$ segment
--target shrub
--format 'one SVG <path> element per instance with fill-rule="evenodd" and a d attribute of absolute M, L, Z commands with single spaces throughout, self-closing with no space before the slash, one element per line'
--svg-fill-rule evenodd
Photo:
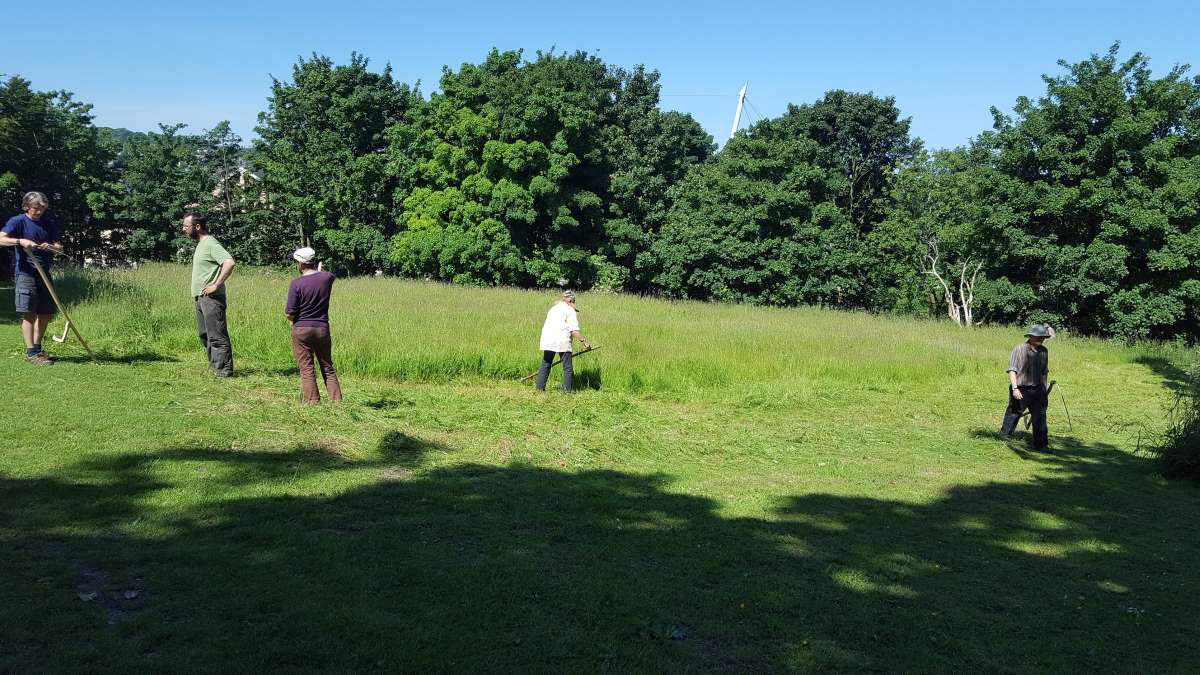
<path fill-rule="evenodd" d="M 1158 457 L 1163 475 L 1169 478 L 1188 478 L 1200 481 L 1200 398 L 1194 395 L 1181 395 L 1172 411 L 1169 429 L 1163 434 L 1162 442 L 1151 450 Z"/>
<path fill-rule="evenodd" d="M 1169 414 L 1168 426 L 1151 452 L 1158 457 L 1163 475 L 1169 478 L 1188 478 L 1200 481 L 1200 375 L 1194 369 L 1188 373 L 1187 381 L 1188 386 L 1180 392 Z"/>

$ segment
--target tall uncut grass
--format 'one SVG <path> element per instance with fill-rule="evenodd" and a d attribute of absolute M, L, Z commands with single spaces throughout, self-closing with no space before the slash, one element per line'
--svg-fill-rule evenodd
<path fill-rule="evenodd" d="M 601 349 L 578 360 L 576 369 L 585 386 L 639 393 L 722 394 L 769 403 L 780 398 L 862 389 L 920 392 L 948 382 L 1004 384 L 1003 369 L 1009 351 L 1024 331 L 1010 328 L 963 329 L 946 322 L 807 308 L 787 309 L 658 300 L 628 296 L 582 293 L 578 302 L 583 333 Z M 557 299 L 557 292 L 466 287 L 391 278 L 352 278 L 336 282 L 331 310 L 335 362 L 342 374 L 411 380 L 471 379 L 514 380 L 535 370 L 539 359 L 538 339 L 545 312 Z M 199 357 L 186 265 L 152 264 L 136 270 L 66 271 L 60 283 L 83 333 L 96 348 L 119 354 L 148 352 Z M 230 328 L 237 366 L 286 370 L 294 366 L 283 306 L 291 274 L 277 270 L 237 268 L 228 287 Z M 1102 341 L 1062 337 L 1051 343 L 1055 370 L 1092 369 L 1098 379 L 1103 369 L 1132 361 L 1133 352 Z"/>

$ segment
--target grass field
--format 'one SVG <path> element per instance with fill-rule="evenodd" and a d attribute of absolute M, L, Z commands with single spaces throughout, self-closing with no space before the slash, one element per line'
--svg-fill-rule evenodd
<path fill-rule="evenodd" d="M 1186 354 L 1165 348 L 1134 348 L 1064 335 L 1050 342 L 1053 371 L 1069 400 L 1073 431 L 1056 396 L 1050 407 L 1052 455 L 1032 454 L 995 434 L 1005 402 L 1004 363 L 1021 330 L 961 330 L 943 323 L 806 309 L 776 310 L 581 294 L 583 333 L 602 349 L 578 361 L 586 387 L 576 395 L 536 394 L 513 380 L 537 368 L 537 333 L 553 294 L 366 279 L 338 282 L 333 309 L 335 357 L 347 396 L 341 406 L 301 407 L 282 307 L 288 275 L 239 269 L 230 288 L 230 321 L 239 378 L 211 379 L 193 332 L 186 268 L 154 265 L 138 271 L 64 276 L 72 314 L 102 358 L 90 363 L 73 344 L 54 351 L 61 363 L 43 369 L 24 364 L 12 314 L 0 315 L 0 374 L 6 390 L 0 457 L 0 672 L 561 672 L 1196 673 L 1200 662 L 1198 611 L 1200 488 L 1159 479 L 1150 460 L 1134 451 L 1140 436 L 1161 429 Z"/>

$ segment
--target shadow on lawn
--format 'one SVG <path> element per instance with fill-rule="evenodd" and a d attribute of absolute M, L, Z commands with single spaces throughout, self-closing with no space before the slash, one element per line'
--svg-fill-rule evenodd
<path fill-rule="evenodd" d="M 15 304 L 14 287 L 11 278 L 5 277 L 0 279 L 0 325 L 14 325 L 20 323 L 20 317 L 15 310 Z"/>
<path fill-rule="evenodd" d="M 174 447 L 154 454 L 91 459 L 63 472 L 71 479 L 0 476 L 0 565 L 14 584 L 0 584 L 0 672 L 79 670 L 163 671 L 200 665 L 212 670 L 555 672 L 788 671 L 878 672 L 1186 672 L 1198 662 L 1200 637 L 1188 599 L 1200 584 L 1200 542 L 1193 534 L 1196 492 L 1152 480 L 1148 461 L 1107 446 L 1060 438 L 1059 454 L 1035 458 L 1048 469 L 1032 482 L 954 487 L 927 504 L 813 493 L 789 497 L 765 517 L 726 517 L 713 499 L 673 492 L 668 478 L 607 471 L 567 472 L 529 466 L 427 465 L 442 447 L 392 431 L 369 460 L 346 458 L 334 448 L 306 445 L 289 452 Z"/>
<path fill-rule="evenodd" d="M 1185 368 L 1181 368 L 1179 364 L 1161 356 L 1152 356 L 1144 355 L 1136 358 L 1135 362 L 1146 366 L 1163 379 L 1163 385 L 1177 394 L 1184 394 L 1192 392 L 1198 385 Z"/>

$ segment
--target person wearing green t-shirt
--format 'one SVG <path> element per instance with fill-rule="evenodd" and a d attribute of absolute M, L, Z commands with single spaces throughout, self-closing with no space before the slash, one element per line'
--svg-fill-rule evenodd
<path fill-rule="evenodd" d="M 236 263 L 217 239 L 207 232 L 207 218 L 201 213 L 192 212 L 184 216 L 182 224 L 183 233 L 197 242 L 193 260 L 191 283 L 191 295 L 195 303 L 195 314 L 198 334 L 208 356 L 210 368 L 217 377 L 230 377 L 233 373 L 233 354 L 226 321 L 227 303 L 225 285 Z"/>

